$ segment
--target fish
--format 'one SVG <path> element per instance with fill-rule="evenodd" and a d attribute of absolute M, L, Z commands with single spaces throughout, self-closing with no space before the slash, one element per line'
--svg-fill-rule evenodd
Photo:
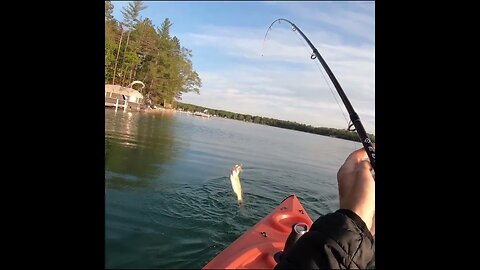
<path fill-rule="evenodd" d="M 240 181 L 239 175 L 242 170 L 242 166 L 240 165 L 236 165 L 231 169 L 230 179 L 234 193 L 237 195 L 237 200 L 239 204 L 242 204 L 243 202 L 243 198 L 242 189 Z"/>

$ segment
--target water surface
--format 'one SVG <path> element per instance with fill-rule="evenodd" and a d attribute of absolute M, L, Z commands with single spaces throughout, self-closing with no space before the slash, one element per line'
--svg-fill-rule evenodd
<path fill-rule="evenodd" d="M 338 208 L 338 195 L 336 179 L 336 172 L 350 152 L 361 147 L 360 143 L 323 136 L 216 117 L 202 118 L 180 113 L 166 114 L 152 114 L 117 111 L 105 109 L 105 118 L 106 254 L 106 268 L 201 268 L 217 254 L 258 221 L 272 211 L 285 197 L 295 193 L 313 220 Z M 231 169 L 235 164 L 243 164 L 243 170 L 240 175 L 245 203 L 239 208 L 228 177 Z"/>

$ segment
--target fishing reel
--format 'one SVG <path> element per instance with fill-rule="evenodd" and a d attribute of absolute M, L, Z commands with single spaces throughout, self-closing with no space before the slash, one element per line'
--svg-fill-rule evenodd
<path fill-rule="evenodd" d="M 304 235 L 308 230 L 309 229 L 307 224 L 303 222 L 298 222 L 300 223 L 295 223 L 292 227 L 291 233 L 289 235 L 286 241 L 283 251 L 278 251 L 280 252 L 275 253 L 274 258 L 277 263 L 281 260 L 284 255 L 288 253 L 289 250 L 293 247 L 300 237 Z"/>

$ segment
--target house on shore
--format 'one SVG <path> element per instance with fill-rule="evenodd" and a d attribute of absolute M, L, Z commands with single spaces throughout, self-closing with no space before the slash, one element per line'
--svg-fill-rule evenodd
<path fill-rule="evenodd" d="M 116 111 L 119 107 L 125 111 L 127 110 L 132 110 L 139 111 L 143 106 L 143 102 L 144 98 L 142 94 L 138 91 L 131 87 L 135 84 L 142 84 L 142 90 L 145 86 L 142 82 L 138 81 L 134 81 L 127 87 L 125 87 L 118 85 L 105 84 L 105 107 L 115 107 Z"/>

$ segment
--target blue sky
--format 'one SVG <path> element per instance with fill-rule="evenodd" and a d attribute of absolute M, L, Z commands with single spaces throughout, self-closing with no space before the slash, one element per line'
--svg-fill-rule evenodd
<path fill-rule="evenodd" d="M 296 24 L 315 45 L 335 75 L 369 133 L 375 133 L 375 3 L 370 1 L 334 2 L 312 1 L 252 1 L 224 2 L 182 1 L 160 2 L 144 1 L 147 8 L 141 13 L 141 17 L 151 19 L 156 26 L 160 26 L 164 19 L 168 17 L 173 23 L 170 33 L 180 39 L 182 46 L 192 50 L 194 69 L 200 74 L 203 84 L 199 94 L 184 94 L 182 101 L 202 106 L 287 120 L 324 127 L 347 128 L 348 115 L 333 85 L 318 61 L 310 59 L 311 51 L 298 33 L 292 31 L 287 23 L 274 24 L 264 43 L 264 36 L 269 26 L 275 19 L 284 18 Z M 129 3 L 112 1 L 114 5 L 114 15 L 117 19 L 122 20 L 121 9 Z"/>

